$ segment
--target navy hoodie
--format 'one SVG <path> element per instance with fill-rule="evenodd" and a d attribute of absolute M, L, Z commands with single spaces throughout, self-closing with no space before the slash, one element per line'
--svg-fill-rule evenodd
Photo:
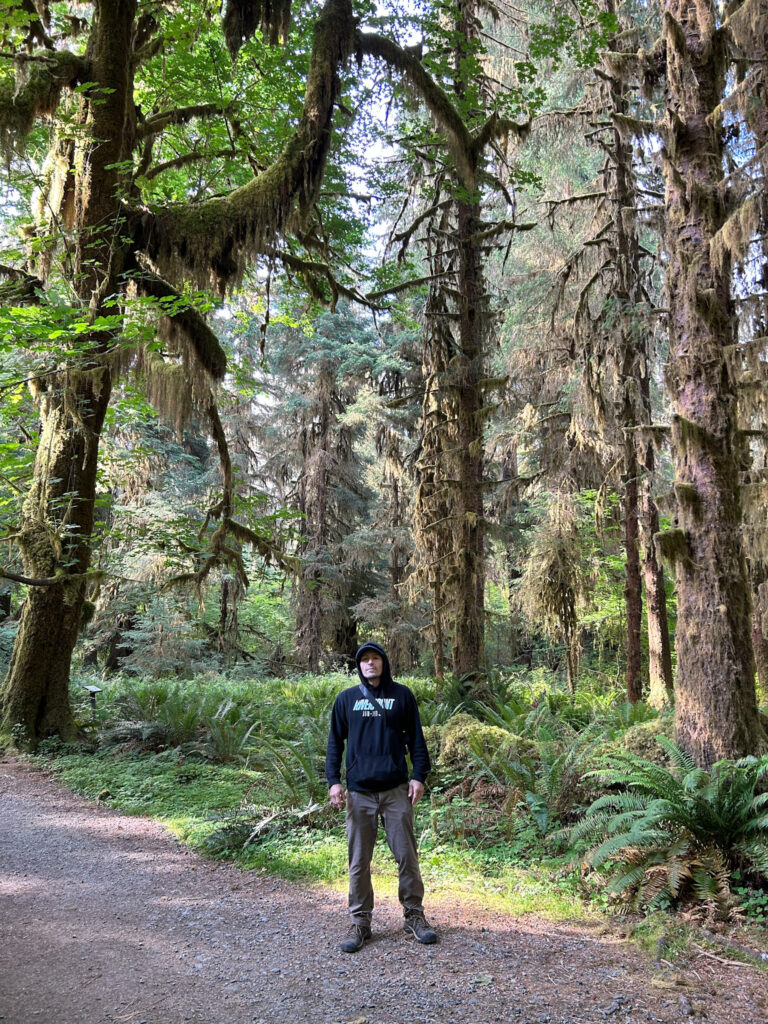
<path fill-rule="evenodd" d="M 376 701 L 370 701 L 358 685 L 346 689 L 337 696 L 333 706 L 325 769 L 328 786 L 340 783 L 342 753 L 346 741 L 346 786 L 353 791 L 376 792 L 394 788 L 408 781 L 408 767 L 406 761 L 406 743 L 411 755 L 414 780 L 424 783 L 431 766 L 415 698 L 409 688 L 394 681 L 386 652 L 377 643 L 367 643 L 358 650 L 355 661 L 360 679 L 365 684 L 360 668 L 360 656 L 364 650 L 372 649 L 382 656 L 384 665 L 379 687 L 367 687 L 384 705 L 383 711 Z"/>

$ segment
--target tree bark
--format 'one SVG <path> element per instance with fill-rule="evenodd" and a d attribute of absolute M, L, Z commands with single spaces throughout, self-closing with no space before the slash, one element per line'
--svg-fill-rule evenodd
<path fill-rule="evenodd" d="M 648 376 L 649 350 L 646 326 L 639 311 L 643 301 L 640 253 L 636 217 L 626 215 L 635 208 L 637 195 L 633 170 L 633 147 L 614 126 L 607 165 L 606 186 L 611 201 L 614 245 L 614 280 L 612 292 L 618 307 L 612 341 L 618 370 L 618 394 L 616 398 L 616 417 L 623 434 L 623 468 L 622 472 L 626 563 L 625 601 L 627 625 L 627 659 L 626 684 L 627 700 L 633 704 L 642 698 L 642 658 L 641 654 L 642 592 L 640 539 L 643 535 L 643 572 L 645 577 L 652 681 L 657 672 L 657 658 L 669 659 L 669 641 L 666 629 L 666 656 L 664 652 L 666 609 L 663 573 L 655 556 L 652 537 L 658 530 L 658 514 L 651 529 L 646 519 L 652 515 L 648 478 L 641 481 L 636 428 L 652 423 Z M 625 82 L 610 72 L 606 77 L 611 112 L 625 117 L 630 108 L 629 91 Z M 616 0 L 603 0 L 605 12 L 616 15 Z M 620 50 L 624 44 L 618 38 L 610 49 Z M 650 460 L 644 466 L 646 474 L 652 474 L 653 464 Z M 645 454 L 652 460 L 653 453 L 650 447 Z"/>
<path fill-rule="evenodd" d="M 486 327 L 481 266 L 476 239 L 481 232 L 479 203 L 457 202 L 457 242 L 459 251 L 458 286 L 461 297 L 459 328 L 459 376 L 456 382 L 457 460 L 456 489 L 456 533 L 455 537 L 456 569 L 455 596 L 452 635 L 452 668 L 457 677 L 475 677 L 485 664 L 484 597 L 485 582 L 483 539 L 484 532 L 483 479 L 484 454 L 481 385 Z"/>
<path fill-rule="evenodd" d="M 648 703 L 659 711 L 670 707 L 673 699 L 673 678 L 670 637 L 664 572 L 657 546 L 656 535 L 659 531 L 659 512 L 650 490 L 650 480 L 654 474 L 655 458 L 652 445 L 648 442 L 641 460 L 645 475 L 640 479 L 640 532 L 643 551 L 643 558 L 649 655 L 649 682 Z"/>
<path fill-rule="evenodd" d="M 750 626 L 751 604 L 742 542 L 739 474 L 742 445 L 736 430 L 736 393 L 722 350 L 734 342 L 734 319 L 730 291 L 731 263 L 726 255 L 715 265 L 710 255 L 710 244 L 727 217 L 720 183 L 723 166 L 722 122 L 712 114 L 723 96 L 726 65 L 714 2 L 663 1 L 667 72 L 663 162 L 666 190 L 670 355 L 666 374 L 674 413 L 672 435 L 677 481 L 678 528 L 661 535 L 662 551 L 676 562 L 678 599 L 676 708 L 675 733 L 677 742 L 704 768 L 722 758 L 736 758 L 762 750 L 765 742 L 757 708 Z"/>
<path fill-rule="evenodd" d="M 641 628 L 642 620 L 642 585 L 640 565 L 638 510 L 638 484 L 636 476 L 625 480 L 624 487 L 625 548 L 626 556 L 625 601 L 627 620 L 627 643 L 626 698 L 629 703 L 638 703 L 642 698 Z M 634 449 L 634 442 L 630 439 L 630 443 Z"/>

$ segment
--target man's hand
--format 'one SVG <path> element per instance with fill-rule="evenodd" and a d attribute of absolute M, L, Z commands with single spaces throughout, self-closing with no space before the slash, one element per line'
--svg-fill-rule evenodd
<path fill-rule="evenodd" d="M 330 801 L 333 806 L 338 809 L 342 809 L 345 805 L 345 790 L 341 784 L 334 784 L 329 791 Z"/>
<path fill-rule="evenodd" d="M 409 780 L 408 791 L 408 795 L 413 807 L 417 804 L 422 797 L 424 792 L 424 784 L 416 780 Z"/>

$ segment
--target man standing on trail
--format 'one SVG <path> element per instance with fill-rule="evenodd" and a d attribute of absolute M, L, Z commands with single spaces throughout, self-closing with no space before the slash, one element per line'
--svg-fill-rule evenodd
<path fill-rule="evenodd" d="M 346 804 L 349 871 L 349 908 L 352 922 L 348 934 L 340 946 L 344 952 L 357 952 L 370 937 L 374 896 L 371 878 L 371 862 L 380 818 L 392 853 L 397 863 L 399 875 L 399 897 L 405 916 L 404 931 L 423 944 L 435 943 L 437 936 L 426 920 L 422 903 L 424 893 L 413 826 L 413 806 L 422 798 L 430 761 L 414 696 L 409 689 L 393 680 L 385 649 L 370 641 L 359 648 L 355 657 L 360 683 L 339 693 L 333 707 L 326 761 L 326 774 L 332 805 L 340 810 Z M 342 752 L 346 740 L 346 794 L 340 780 Z M 409 782 L 405 752 L 410 751 L 413 771 Z"/>

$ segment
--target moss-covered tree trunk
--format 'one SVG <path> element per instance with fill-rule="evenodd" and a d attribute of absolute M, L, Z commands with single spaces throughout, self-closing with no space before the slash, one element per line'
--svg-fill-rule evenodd
<path fill-rule="evenodd" d="M 637 703 L 642 697 L 641 629 L 642 623 L 642 585 L 640 559 L 637 476 L 624 479 L 624 531 L 626 563 L 625 585 L 624 590 L 627 628 L 626 700 L 631 703 Z"/>
<path fill-rule="evenodd" d="M 329 488 L 329 468 L 331 436 L 331 412 L 330 394 L 334 384 L 330 370 L 326 367 L 319 372 L 317 384 L 318 399 L 313 422 L 305 425 L 302 436 L 302 457 L 303 467 L 299 481 L 299 509 L 304 519 L 300 574 L 296 582 L 295 612 L 296 618 L 297 652 L 300 664 L 311 672 L 318 673 L 323 652 L 323 589 L 327 584 L 323 567 L 328 538 Z"/>
<path fill-rule="evenodd" d="M 652 423 L 648 379 L 649 356 L 646 325 L 643 320 L 644 298 L 642 286 L 640 250 L 636 215 L 637 195 L 633 165 L 633 144 L 613 125 L 607 163 L 606 185 L 611 206 L 613 279 L 611 293 L 612 346 L 618 372 L 615 412 L 617 423 L 623 434 L 623 457 L 622 478 L 626 565 L 625 596 L 627 639 L 626 693 L 628 702 L 638 702 L 642 696 L 642 577 L 646 583 L 648 630 L 650 639 L 650 674 L 652 678 L 659 673 L 659 662 L 669 662 L 669 636 L 666 627 L 666 604 L 662 571 L 655 552 L 652 535 L 658 531 L 658 513 L 652 522 L 654 511 L 649 488 L 652 461 L 641 467 L 642 459 L 638 457 L 638 427 Z M 610 113 L 624 119 L 631 110 L 631 94 L 626 82 L 608 62 L 608 72 L 604 77 Z M 610 48 L 620 52 L 636 40 L 617 37 Z M 604 11 L 612 15 L 618 14 L 616 0 L 603 0 Z M 653 452 L 650 447 L 645 454 L 652 460 Z M 671 687 L 671 664 L 668 683 Z"/>
<path fill-rule="evenodd" d="M 455 383 L 455 412 L 457 429 L 455 534 L 454 541 L 456 556 L 455 609 L 452 634 L 452 667 L 458 677 L 476 675 L 485 663 L 484 602 L 484 534 L 483 479 L 484 455 L 481 379 L 483 375 L 484 337 L 487 332 L 487 318 L 478 237 L 482 234 L 479 202 L 457 202 L 458 287 L 460 295 L 459 326 L 458 378 Z"/>
<path fill-rule="evenodd" d="M 739 757 L 762 749 L 764 741 L 757 708 L 750 626 L 751 602 L 742 542 L 739 473 L 742 450 L 736 426 L 736 392 L 724 358 L 724 347 L 734 343 L 734 321 L 730 291 L 731 265 L 726 255 L 715 264 L 709 247 L 727 217 L 720 181 L 723 169 L 722 121 L 714 112 L 724 93 L 726 61 L 714 3 L 664 0 L 664 36 L 666 47 L 666 116 L 664 128 L 667 225 L 666 239 L 670 348 L 667 377 L 674 412 L 672 434 L 677 482 L 678 528 L 662 536 L 663 551 L 676 561 L 678 601 L 676 707 L 675 732 L 677 741 L 704 767 L 723 757 Z"/>
<path fill-rule="evenodd" d="M 645 477 L 641 482 L 640 513 L 640 528 L 643 556 L 649 660 L 649 681 L 648 702 L 660 711 L 671 706 L 673 691 L 673 680 L 670 637 L 664 573 L 657 548 L 656 535 L 659 531 L 659 512 L 651 493 L 649 480 Z M 646 472 L 651 476 L 653 469 L 653 454 L 651 449 L 645 460 Z"/>
<path fill-rule="evenodd" d="M 78 336 L 72 360 L 46 379 L 38 395 L 42 428 L 31 490 L 24 505 L 19 537 L 25 571 L 30 578 L 56 578 L 54 585 L 29 587 L 9 671 L 2 689 L 2 722 L 5 729 L 21 724 L 31 744 L 51 733 L 70 738 L 75 730 L 69 700 L 70 659 L 78 633 L 85 594 L 94 511 L 98 446 L 111 391 L 111 376 L 105 353 L 115 340 L 111 334 L 95 331 Z M 90 86 L 80 99 L 72 174 L 74 234 L 71 286 L 87 319 L 114 313 L 107 305 L 116 291 L 123 264 L 125 243 L 121 229 L 120 202 L 125 193 L 125 158 L 131 154 L 134 132 L 132 41 L 137 0 L 102 0 L 96 3 L 86 56 Z"/>

